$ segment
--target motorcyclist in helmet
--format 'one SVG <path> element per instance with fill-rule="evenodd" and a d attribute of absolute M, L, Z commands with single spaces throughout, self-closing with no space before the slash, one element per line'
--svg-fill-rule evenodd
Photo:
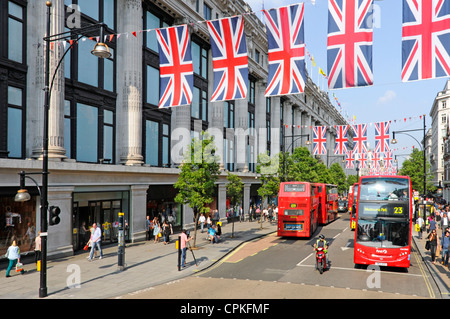
<path fill-rule="evenodd" d="M 320 236 L 319 234 L 319 238 L 316 242 L 313 247 L 314 247 L 314 251 L 316 251 L 316 248 L 321 247 L 325 248 L 324 249 L 324 251 L 326 258 L 327 264 L 329 263 L 328 254 L 327 252 L 328 248 L 328 244 L 326 240 L 325 241 L 325 237 L 322 233 Z"/>

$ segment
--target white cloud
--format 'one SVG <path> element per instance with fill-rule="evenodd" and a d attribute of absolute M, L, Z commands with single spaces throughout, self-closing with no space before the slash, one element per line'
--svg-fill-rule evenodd
<path fill-rule="evenodd" d="M 394 99 L 397 95 L 394 90 L 387 90 L 384 95 L 378 99 L 378 103 L 380 104 L 384 104 Z"/>

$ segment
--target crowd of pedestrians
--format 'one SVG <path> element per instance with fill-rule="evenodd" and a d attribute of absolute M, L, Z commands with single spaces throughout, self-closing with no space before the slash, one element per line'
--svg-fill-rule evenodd
<path fill-rule="evenodd" d="M 416 224 L 415 228 L 418 233 L 418 238 L 423 239 L 423 233 L 426 232 L 426 239 L 425 248 L 430 251 L 431 259 L 432 264 L 436 264 L 438 258 L 440 255 L 440 263 L 445 267 L 449 267 L 448 260 L 449 262 L 450 228 L 450 205 L 445 205 L 436 203 L 430 200 L 429 203 L 432 208 L 429 214 L 427 214 L 425 219 L 420 215 L 416 220 Z"/>

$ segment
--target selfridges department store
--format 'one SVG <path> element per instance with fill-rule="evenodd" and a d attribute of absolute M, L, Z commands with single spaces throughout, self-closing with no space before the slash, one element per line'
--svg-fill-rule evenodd
<path fill-rule="evenodd" d="M 176 230 L 193 222 L 193 210 L 187 206 L 175 203 L 176 190 L 172 187 L 179 177 L 179 164 L 187 142 L 207 130 L 213 134 L 222 159 L 220 176 L 212 205 L 224 218 L 227 206 L 226 185 L 227 170 L 238 174 L 244 183 L 243 209 L 247 212 L 250 204 L 262 202 L 257 192 L 260 183 L 256 173 L 256 160 L 259 153 L 278 154 L 283 148 L 287 151 L 306 144 L 309 126 L 324 125 L 328 126 L 327 143 L 329 150 L 334 146 L 336 132 L 333 126 L 348 124 L 330 102 L 328 95 L 307 78 L 304 94 L 267 98 L 263 95 L 267 84 L 267 41 L 264 24 L 254 15 L 244 15 L 249 68 L 248 99 L 210 103 L 213 80 L 211 49 L 206 24 L 193 22 L 241 14 L 248 10 L 243 1 L 218 1 L 188 0 L 184 1 L 96 0 L 53 0 L 50 34 L 61 33 L 74 26 L 74 7 L 80 10 L 81 26 L 103 22 L 107 25 L 105 34 L 123 34 L 106 42 L 113 56 L 101 60 L 91 54 L 96 34 L 90 34 L 78 41 L 52 44 L 50 54 L 50 77 L 53 81 L 49 115 L 49 205 L 61 207 L 61 223 L 49 228 L 48 243 L 49 257 L 70 255 L 83 247 L 90 227 L 94 221 L 101 226 L 104 244 L 117 241 L 118 212 L 124 212 L 127 229 L 127 241 L 145 240 L 145 216 L 173 215 Z M 30 201 L 21 203 L 13 201 L 19 187 L 19 172 L 42 173 L 42 154 L 44 118 L 45 57 L 46 9 L 45 1 L 8 0 L 0 3 L 0 27 L 5 31 L 0 34 L 0 141 L 0 256 L 15 238 L 23 252 L 34 249 L 32 241 L 40 226 L 40 195 L 35 183 L 26 178 L 26 187 L 32 196 Z M 191 47 L 194 67 L 194 83 L 192 105 L 158 110 L 159 88 L 159 57 L 155 32 L 138 31 L 177 25 L 190 22 Z M 32 176 L 41 186 L 41 175 L 37 174 Z M 305 135 L 294 139 L 292 135 Z"/>

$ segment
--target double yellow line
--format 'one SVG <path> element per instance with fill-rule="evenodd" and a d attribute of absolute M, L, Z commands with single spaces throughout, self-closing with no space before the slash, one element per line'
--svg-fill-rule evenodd
<path fill-rule="evenodd" d="M 427 287 L 430 297 L 431 298 L 435 299 L 436 297 L 430 281 L 426 271 L 424 268 L 424 262 L 423 264 L 422 259 L 419 255 L 417 251 L 417 245 L 416 248 L 414 252 L 413 253 L 420 271 Z"/>

